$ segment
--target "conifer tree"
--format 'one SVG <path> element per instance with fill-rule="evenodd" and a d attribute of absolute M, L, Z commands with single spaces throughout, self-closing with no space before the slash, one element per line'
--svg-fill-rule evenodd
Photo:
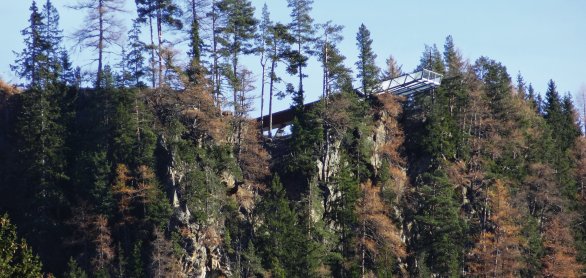
<path fill-rule="evenodd" d="M 141 34 L 139 22 L 138 20 L 133 20 L 132 29 L 128 33 L 128 56 L 123 56 L 123 60 L 126 64 L 126 67 L 130 75 L 132 86 L 137 87 L 143 87 L 147 85 L 141 80 L 146 74 L 144 63 L 144 58 L 143 54 L 146 50 L 146 47 L 142 41 L 140 41 L 140 36 Z"/>
<path fill-rule="evenodd" d="M 29 9 L 31 12 L 29 19 L 29 26 L 20 32 L 24 37 L 25 47 L 21 53 L 17 53 L 17 60 L 15 61 L 15 65 L 11 65 L 11 69 L 17 73 L 22 78 L 24 78 L 30 82 L 29 87 L 42 87 L 45 85 L 42 81 L 46 75 L 49 69 L 46 66 L 48 63 L 47 51 L 48 45 L 46 38 L 43 34 L 45 27 L 44 19 L 42 14 L 39 11 L 35 1 L 33 1 Z"/>
<path fill-rule="evenodd" d="M 402 68 L 402 66 L 398 65 L 398 64 L 395 58 L 391 55 L 386 60 L 386 67 L 384 71 L 383 70 L 382 79 L 385 80 L 389 80 L 400 76 L 403 75 Z"/>
<path fill-rule="evenodd" d="M 369 95 L 376 92 L 379 81 L 379 75 L 380 69 L 376 65 L 376 61 L 377 55 L 373 53 L 372 44 L 373 41 L 370 37 L 370 32 L 363 23 L 361 25 L 356 36 L 359 53 L 358 60 L 356 64 L 358 72 L 358 77 L 361 81 L 362 92 L 366 95 Z"/>
<path fill-rule="evenodd" d="M 269 53 L 270 49 L 269 45 L 270 35 L 270 30 L 273 25 L 273 23 L 270 18 L 270 14 L 268 10 L 268 7 L 265 2 L 262 10 L 262 14 L 261 19 L 259 23 L 258 30 L 258 34 L 256 37 L 256 41 L 257 52 L 260 57 L 261 73 L 261 94 L 260 115 L 261 119 L 260 126 L 262 131 L 264 124 L 263 120 L 264 118 L 264 113 L 265 93 L 267 73 L 266 72 L 267 63 L 270 59 Z"/>
<path fill-rule="evenodd" d="M 42 277 L 43 273 L 41 271 L 42 265 L 38 257 L 34 255 L 31 249 L 24 240 L 19 238 L 16 232 L 16 227 L 11 222 L 5 213 L 0 219 L 0 277 L 14 277 L 33 278 Z"/>
<path fill-rule="evenodd" d="M 272 125 L 273 99 L 276 93 L 276 83 L 278 83 L 282 80 L 277 75 L 277 68 L 279 64 L 288 58 L 291 52 L 290 47 L 290 43 L 292 43 L 294 39 L 292 35 L 288 32 L 287 26 L 280 23 L 277 23 L 269 29 L 269 40 L 268 45 L 270 49 L 269 56 L 270 61 L 269 78 L 269 137 L 272 137 Z"/>
<path fill-rule="evenodd" d="M 68 269 L 66 273 L 64 273 L 64 277 L 67 278 L 86 278 L 88 277 L 85 271 L 77 264 L 76 260 L 73 257 L 69 259 L 68 265 Z"/>
<path fill-rule="evenodd" d="M 417 252 L 421 257 L 421 263 L 425 263 L 433 273 L 437 273 L 444 276 L 450 276 L 457 275 L 461 267 L 460 263 L 464 243 L 462 239 L 465 234 L 466 230 L 464 222 L 460 219 L 459 212 L 459 206 L 455 194 L 454 189 L 445 175 L 440 170 L 436 170 L 433 174 L 425 174 L 424 178 L 426 182 L 418 191 L 420 204 L 418 206 L 419 210 L 415 218 L 418 224 L 418 229 L 417 233 L 422 236 L 417 243 L 418 247 Z"/>
<path fill-rule="evenodd" d="M 517 77 L 517 81 L 516 88 L 517 92 L 521 97 L 525 98 L 527 94 L 527 86 L 525 81 L 520 72 L 518 72 Z"/>
<path fill-rule="evenodd" d="M 167 26 L 173 29 L 182 29 L 183 25 L 180 19 L 183 13 L 179 6 L 172 0 L 135 0 L 137 7 L 138 16 L 141 22 L 149 21 L 149 23 L 151 34 L 151 45 L 152 49 L 151 56 L 153 65 L 154 63 L 155 48 L 158 61 L 158 65 L 156 70 L 153 69 L 153 80 L 155 76 L 154 72 L 158 72 L 157 78 L 158 82 L 157 85 L 160 86 L 164 84 L 163 72 L 164 70 L 164 48 L 163 44 L 164 40 L 163 33 L 163 27 Z M 153 33 L 153 25 L 156 27 L 157 41 L 156 47 L 154 44 Z M 154 18 L 155 24 L 152 23 Z"/>
<path fill-rule="evenodd" d="M 79 0 L 76 4 L 70 7 L 76 10 L 87 10 L 85 25 L 76 31 L 73 35 L 79 47 L 86 47 L 96 51 L 98 56 L 95 60 L 98 64 L 96 83 L 97 89 L 102 87 L 104 76 L 105 58 L 104 56 L 108 48 L 119 40 L 122 34 L 122 26 L 116 16 L 117 13 L 124 12 L 123 7 L 123 2 L 120 0 Z"/>
<path fill-rule="evenodd" d="M 272 271 L 274 276 L 280 277 L 284 277 L 300 275 L 308 272 L 303 267 L 303 259 L 304 255 L 308 250 L 303 250 L 303 245 L 306 240 L 302 233 L 297 220 L 297 215 L 291 207 L 284 188 L 281 184 L 278 176 L 275 176 L 271 184 L 271 188 L 259 206 L 259 212 L 263 218 L 262 224 L 259 228 L 260 243 L 259 246 L 262 251 L 266 266 Z"/>
<path fill-rule="evenodd" d="M 200 74 L 199 71 L 201 71 L 201 60 L 202 52 L 204 45 L 200 32 L 200 21 L 202 15 L 200 11 L 203 7 L 203 2 L 196 0 L 189 0 L 190 23 L 189 35 L 190 41 L 189 43 L 190 49 L 188 53 L 190 55 L 191 61 L 190 70 L 191 74 Z"/>
<path fill-rule="evenodd" d="M 464 68 L 464 63 L 462 59 L 461 55 L 454 45 L 453 39 L 451 35 L 446 37 L 444 48 L 444 62 L 447 68 L 446 71 L 446 77 L 451 77 L 456 76 L 461 74 Z"/>
<path fill-rule="evenodd" d="M 327 22 L 318 25 L 318 29 L 323 32 L 320 39 L 319 37 L 316 41 L 316 51 L 319 55 L 319 59 L 322 64 L 323 75 L 322 84 L 322 97 L 327 101 L 326 97 L 333 92 L 339 92 L 342 88 L 351 90 L 351 83 L 350 70 L 344 66 L 343 61 L 344 63 L 345 58 L 335 46 L 343 40 L 341 33 L 344 27 L 342 26 L 334 24 L 330 21 Z"/>
<path fill-rule="evenodd" d="M 59 20 L 60 18 L 57 10 L 53 5 L 50 0 L 47 0 L 43 7 L 42 13 L 45 20 L 45 27 L 43 33 L 46 43 L 46 48 L 45 50 L 47 58 L 47 63 L 46 68 L 48 69 L 45 83 L 48 85 L 56 85 L 62 75 L 66 74 L 67 68 L 68 68 L 67 61 L 63 59 L 63 56 L 67 56 L 67 52 L 62 47 L 62 31 L 59 27 Z"/>
<path fill-rule="evenodd" d="M 256 26 L 258 22 L 254 17 L 254 8 L 249 0 L 223 0 L 217 3 L 219 10 L 225 17 L 226 22 L 222 29 L 222 38 L 221 43 L 224 48 L 223 51 L 231 66 L 226 71 L 227 78 L 233 91 L 233 103 L 235 115 L 241 115 L 241 110 L 238 103 L 238 95 L 242 90 L 239 85 L 242 81 L 238 79 L 238 73 L 240 68 L 239 63 L 240 55 L 252 53 L 254 49 L 252 42 L 256 32 Z"/>
<path fill-rule="evenodd" d="M 415 70 L 419 71 L 425 69 L 427 69 L 441 74 L 445 74 L 445 65 L 441 55 L 436 45 L 435 44 L 431 46 L 426 45 L 424 50 L 420 59 L 420 63 Z"/>
<path fill-rule="evenodd" d="M 307 67 L 307 62 L 309 58 L 313 53 L 311 45 L 315 40 L 314 36 L 315 30 L 313 26 L 313 19 L 310 15 L 312 8 L 313 0 L 287 0 L 288 6 L 291 10 L 290 16 L 291 18 L 290 29 L 294 39 L 294 43 L 297 47 L 295 54 L 290 56 L 290 63 L 289 72 L 299 76 L 299 82 L 297 91 L 299 95 L 304 96 L 303 80 L 306 76 L 303 72 L 303 68 Z"/>
<path fill-rule="evenodd" d="M 480 232 L 479 240 L 469 254 L 471 257 L 469 265 L 470 275 L 477 276 L 508 277 L 519 276 L 522 268 L 522 256 L 521 251 L 524 246 L 524 243 L 521 237 L 521 231 L 520 227 L 516 221 L 520 216 L 519 211 L 512 206 L 507 188 L 501 180 L 496 180 L 492 189 L 489 193 L 490 208 L 485 208 L 491 210 L 489 223 L 485 224 L 485 229 Z"/>

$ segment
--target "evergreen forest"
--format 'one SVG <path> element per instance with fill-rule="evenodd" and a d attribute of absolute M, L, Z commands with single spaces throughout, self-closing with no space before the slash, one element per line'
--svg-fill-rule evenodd
<path fill-rule="evenodd" d="M 81 0 L 69 7 L 87 16 L 73 35 L 64 34 L 59 24 L 59 12 L 50 0 L 33 0 L 28 13 L 28 25 L 21 33 L 25 48 L 15 51 L 16 60 L 7 62 L 23 84 L 10 84 L 0 80 L 0 277 L 411 277 L 585 277 L 586 271 L 586 142 L 579 113 L 570 94 L 559 93 L 554 80 L 538 80 L 548 89 L 540 94 L 517 72 L 513 78 L 504 65 L 486 56 L 466 60 L 449 35 L 442 46 L 424 45 L 417 69 L 404 70 L 392 55 L 383 68 L 376 66 L 370 31 L 364 24 L 356 28 L 357 64 L 348 66 L 339 48 L 342 26 L 312 18 L 312 0 L 287 0 L 291 22 L 273 22 L 268 6 L 254 7 L 249 0 L 134 0 L 137 17 L 131 26 L 120 26 L 124 0 Z M 444 75 L 440 86 L 418 94 L 399 96 L 389 93 L 378 94 L 380 82 L 423 68 Z M 292 124 L 285 133 L 261 130 L 266 124 L 250 111 L 267 115 L 272 128 L 276 103 L 291 99 Z M 75 66 L 64 43 L 68 36 L 81 48 L 91 50 L 97 69 L 87 72 Z M 309 60 L 319 62 L 323 81 L 320 89 L 307 86 Z M 166 38 L 180 32 L 190 41 L 185 56 Z M 321 95 L 319 101 L 307 106 L 307 93 Z M 121 48 L 120 59 L 113 63 L 108 53 Z M 244 57 L 257 59 L 256 69 L 243 62 Z"/>

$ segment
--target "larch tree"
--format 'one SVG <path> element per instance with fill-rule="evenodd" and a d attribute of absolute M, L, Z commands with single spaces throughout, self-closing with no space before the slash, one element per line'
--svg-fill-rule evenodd
<path fill-rule="evenodd" d="M 305 76 L 302 69 L 307 66 L 307 62 L 309 58 L 313 53 L 311 44 L 315 41 L 314 35 L 315 31 L 313 24 L 313 19 L 310 15 L 312 8 L 313 0 L 287 0 L 288 6 L 291 10 L 290 16 L 291 18 L 290 29 L 294 39 L 294 43 L 297 47 L 295 54 L 290 56 L 290 63 L 289 72 L 293 74 L 297 74 L 299 77 L 298 93 L 300 96 L 304 96 L 303 80 Z"/>
<path fill-rule="evenodd" d="M 124 3 L 123 0 L 79 0 L 76 4 L 69 7 L 78 10 L 86 10 L 87 14 L 85 20 L 85 25 L 73 33 L 73 36 L 76 41 L 77 46 L 90 48 L 97 53 L 98 57 L 94 60 L 98 62 L 98 66 L 96 78 L 96 87 L 100 88 L 104 87 L 103 81 L 104 77 L 105 56 L 108 52 L 108 48 L 120 40 L 122 33 L 122 25 L 117 17 L 117 13 L 125 12 L 123 8 Z"/>
<path fill-rule="evenodd" d="M 485 229 L 480 232 L 480 236 L 474 248 L 470 251 L 468 268 L 470 275 L 481 277 L 514 277 L 520 275 L 520 270 L 523 268 L 521 251 L 525 244 L 521 236 L 521 226 L 517 223 L 520 218 L 520 213 L 511 203 L 508 190 L 503 181 L 496 180 L 488 196 L 490 203 L 490 218 L 488 223 L 484 225 Z"/>
<path fill-rule="evenodd" d="M 577 253 L 575 247 L 575 241 L 572 235 L 571 229 L 569 228 L 570 224 L 567 217 L 559 215 L 547 223 L 543 238 L 546 255 L 542 259 L 543 268 L 541 273 L 546 277 L 566 277 L 570 278 L 575 277 L 581 277 L 583 274 L 583 266 L 575 260 Z"/>
<path fill-rule="evenodd" d="M 363 23 L 360 25 L 356 38 L 359 52 L 358 60 L 356 63 L 358 74 L 358 78 L 360 79 L 362 91 L 365 95 L 369 95 L 377 91 L 379 83 L 379 77 L 380 69 L 376 65 L 376 61 L 377 55 L 373 52 L 372 45 L 373 41 L 370 36 L 370 32 Z"/>
<path fill-rule="evenodd" d="M 406 256 L 406 251 L 399 232 L 395 225 L 388 215 L 389 209 L 385 204 L 380 195 L 380 188 L 372 185 L 371 180 L 361 184 L 361 197 L 356 204 L 356 213 L 358 222 L 357 237 L 357 254 L 360 258 L 361 277 L 366 277 L 367 268 L 374 270 L 374 268 L 387 268 L 390 273 L 394 266 L 388 265 L 389 259 L 385 256 L 391 255 L 395 261 Z"/>
<path fill-rule="evenodd" d="M 402 66 L 398 64 L 397 60 L 391 55 L 386 60 L 386 66 L 383 72 L 382 77 L 383 80 L 389 80 L 400 76 L 403 75 L 402 68 Z"/>

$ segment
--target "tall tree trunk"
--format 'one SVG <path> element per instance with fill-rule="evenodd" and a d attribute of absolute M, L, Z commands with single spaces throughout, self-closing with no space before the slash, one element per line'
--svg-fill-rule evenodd
<path fill-rule="evenodd" d="M 165 83 L 163 78 L 163 74 L 162 53 L 162 40 L 163 42 L 162 35 L 162 14 L 161 7 L 157 7 L 157 25 L 158 47 L 158 69 L 159 87 L 163 84 Z"/>
<path fill-rule="evenodd" d="M 275 59 L 272 59 L 271 66 L 270 76 L 269 95 L 270 93 L 269 100 L 269 125 L 268 134 L 269 138 L 272 138 L 273 120 L 272 109 L 273 99 L 274 89 L 275 71 L 276 63 Z"/>
<path fill-rule="evenodd" d="M 103 0 L 99 0 L 98 3 L 99 26 L 98 45 L 98 66 L 96 86 L 98 88 L 100 88 L 102 84 L 103 66 L 103 52 L 104 32 L 104 28 L 103 24 L 104 19 L 103 17 L 104 11 L 103 4 Z"/>
<path fill-rule="evenodd" d="M 302 70 L 303 66 L 301 62 L 300 61 L 298 66 L 299 74 L 299 92 L 301 99 L 301 103 L 303 106 L 304 102 L 304 98 L 303 81 L 303 75 Z M 302 47 L 301 48 L 301 43 L 299 43 L 298 46 L 299 55 L 301 55 L 301 51 Z"/>
<path fill-rule="evenodd" d="M 151 55 L 150 64 L 151 68 L 150 68 L 152 76 L 152 87 L 155 88 L 156 86 L 156 78 L 155 59 L 154 39 L 153 28 L 152 15 L 149 15 L 149 30 L 150 28 Z"/>
<path fill-rule="evenodd" d="M 264 120 L 263 118 L 264 114 L 264 102 L 265 92 L 266 72 L 266 62 L 264 59 L 264 50 L 261 54 L 261 62 L 260 62 L 262 70 L 261 85 L 262 83 L 261 92 L 261 97 L 260 118 L 260 127 L 261 135 L 263 134 Z"/>

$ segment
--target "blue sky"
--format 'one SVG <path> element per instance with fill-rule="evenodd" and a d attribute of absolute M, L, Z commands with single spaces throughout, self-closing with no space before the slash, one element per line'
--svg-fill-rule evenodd
<path fill-rule="evenodd" d="M 430 0 L 408 1 L 382 0 L 315 0 L 312 13 L 317 24 L 331 20 L 337 24 L 344 25 L 344 41 L 338 45 L 343 54 L 348 57 L 347 65 L 353 68 L 357 54 L 355 35 L 362 22 L 371 32 L 374 50 L 378 56 L 378 64 L 382 67 L 386 58 L 392 54 L 407 72 L 417 65 L 425 44 L 437 44 L 441 51 L 446 36 L 451 35 L 464 57 L 472 62 L 480 56 L 487 56 L 504 64 L 514 79 L 519 70 L 527 82 L 531 82 L 538 92 L 544 92 L 549 79 L 554 79 L 561 93 L 571 92 L 576 94 L 586 83 L 586 1 L 578 0 L 555 1 L 551 0 L 498 0 L 486 1 L 452 0 L 440 1 Z M 9 66 L 14 60 L 13 51 L 20 51 L 23 47 L 20 32 L 27 24 L 29 0 L 3 0 L 0 16 L 0 22 L 3 38 L 0 48 L 0 77 L 8 81 L 18 81 L 10 71 Z M 66 35 L 71 34 L 82 22 L 83 14 L 63 7 L 75 0 L 53 0 L 61 15 L 61 25 Z M 251 0 L 259 15 L 263 4 L 267 3 L 274 21 L 289 22 L 286 0 Z M 307 86 L 309 100 L 316 99 L 320 94 L 321 69 L 315 61 L 309 64 L 309 76 Z M 96 65 L 87 65 L 88 53 L 80 52 L 72 55 L 79 65 L 91 70 Z M 244 59 L 248 67 L 258 74 L 258 60 L 255 56 Z M 135 16 L 133 11 L 123 17 L 129 20 Z M 134 1 L 127 0 L 128 8 L 132 11 Z M 278 106 L 287 107 L 289 102 L 285 101 Z M 116 57 L 110 63 L 115 63 Z"/>

